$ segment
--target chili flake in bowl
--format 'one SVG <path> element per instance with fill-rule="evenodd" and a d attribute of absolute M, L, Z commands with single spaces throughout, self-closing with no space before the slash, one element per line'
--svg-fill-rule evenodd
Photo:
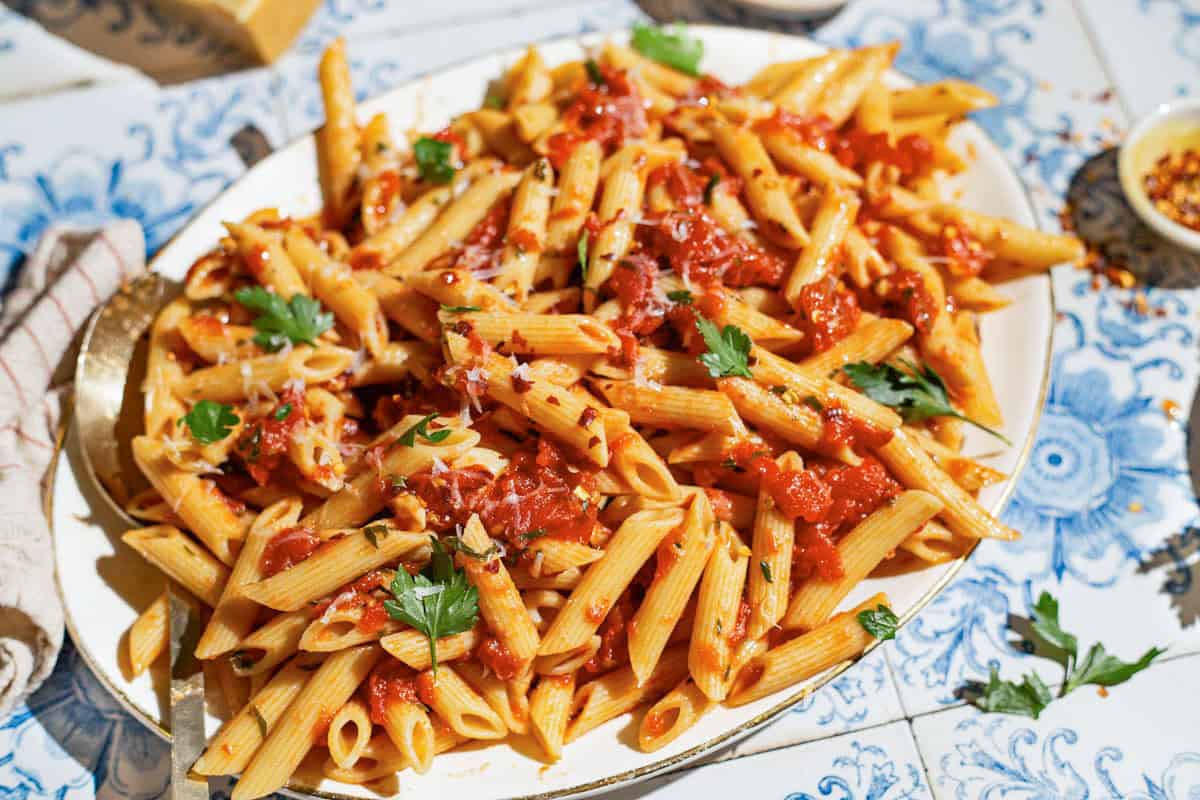
<path fill-rule="evenodd" d="M 1127 200 L 1141 219 L 1161 236 L 1186 249 L 1200 252 L 1200 101 L 1188 100 L 1163 105 L 1135 125 L 1122 145 L 1118 162 L 1120 181 Z"/>

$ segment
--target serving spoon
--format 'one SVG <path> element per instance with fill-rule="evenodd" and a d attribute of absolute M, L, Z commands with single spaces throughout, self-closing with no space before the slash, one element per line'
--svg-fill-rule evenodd
<path fill-rule="evenodd" d="M 147 482 L 134 465 L 129 442 L 141 430 L 142 406 L 141 373 L 144 369 L 146 335 L 161 309 L 181 292 L 182 285 L 151 271 L 120 288 L 95 314 L 86 329 L 76 367 L 74 394 L 75 427 L 85 471 L 110 509 L 132 528 L 141 525 L 126 511 L 126 504 Z M 195 606 L 182 589 L 167 580 L 170 671 L 169 710 L 172 736 L 170 796 L 175 800 L 209 800 L 207 781 L 189 776 L 190 766 L 199 758 L 204 746 L 204 677 L 193 652 L 203 627 Z"/>

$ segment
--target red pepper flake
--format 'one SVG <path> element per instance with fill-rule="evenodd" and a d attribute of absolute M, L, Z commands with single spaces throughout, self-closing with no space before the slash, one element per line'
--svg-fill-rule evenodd
<path fill-rule="evenodd" d="M 557 406 L 562 405 L 558 397 L 554 395 L 548 395 L 546 402 L 551 405 Z"/>
<path fill-rule="evenodd" d="M 510 379 L 513 390 L 518 394 L 524 394 L 531 390 L 533 382 L 518 375 L 515 372 L 510 375 Z"/>
<path fill-rule="evenodd" d="M 581 413 L 578 421 L 578 425 L 587 429 L 597 417 L 598 413 L 597 409 L 588 405 Z"/>

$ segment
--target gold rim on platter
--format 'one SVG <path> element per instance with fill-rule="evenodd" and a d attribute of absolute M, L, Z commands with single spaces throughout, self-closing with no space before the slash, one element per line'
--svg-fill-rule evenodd
<path fill-rule="evenodd" d="M 516 796 L 509 800 L 560 800 L 578 798 L 638 782 L 671 771 L 752 734 L 843 674 L 883 643 L 876 639 L 860 655 L 833 668 L 759 715 L 678 754 L 598 780 L 540 793 Z M 1057 309 L 1052 274 L 1045 273 L 1051 326 L 1043 350 L 1043 368 L 1036 402 L 1030 424 L 1004 490 L 988 511 L 999 516 L 1016 490 L 1017 480 L 1030 459 L 1049 388 L 1053 356 L 1053 330 Z M 166 741 L 171 741 L 171 732 L 137 705 L 120 686 L 113 682 L 85 645 L 64 602 L 65 625 L 78 653 L 95 677 L 132 716 Z M 44 504 L 53 547 L 58 553 L 52 506 L 59 462 L 66 445 L 66 436 L 74 433 L 70 410 L 64 415 L 50 465 Z M 966 553 L 948 565 L 947 570 L 900 618 L 900 628 L 906 625 L 919 613 L 958 575 L 978 544 L 977 540 Z M 221 202 L 229 191 L 279 155 L 312 138 L 309 132 L 281 147 L 238 178 L 194 216 Z M 314 797 L 323 800 L 362 800 L 358 796 L 327 791 L 291 783 L 279 793 L 300 798 Z M 486 59 L 516 57 L 525 46 L 472 56 L 439 69 L 434 76 Z M 530 44 L 552 46 L 620 35 L 628 31 L 616 30 L 598 34 L 558 37 Z M 1036 228 L 1043 228 L 1028 189 L 1005 158 Z M 752 29 L 713 25 L 692 25 L 693 30 L 721 33 L 763 33 Z M 401 92 L 430 79 L 422 75 L 393 88 L 371 100 L 376 100 Z M 808 45 L 829 49 L 807 37 L 773 33 L 770 37 L 804 41 Z M 177 238 L 190 227 L 191 222 L 180 229 L 159 251 L 160 255 L 168 250 Z M 64 594 L 56 568 L 55 585 L 61 599 Z M 976 129 L 990 142 L 979 127 L 970 122 L 964 123 Z M 148 265 L 153 271 L 158 255 Z M 892 73 L 911 80 L 893 69 Z"/>

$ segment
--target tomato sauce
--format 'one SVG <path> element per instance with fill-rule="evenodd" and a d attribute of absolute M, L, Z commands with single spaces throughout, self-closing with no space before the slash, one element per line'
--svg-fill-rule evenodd
<path fill-rule="evenodd" d="M 892 437 L 892 431 L 875 427 L 856 418 L 839 405 L 826 405 L 820 413 L 823 424 L 822 445 L 831 451 L 841 446 L 846 446 L 856 453 L 862 455 L 888 443 Z"/>
<path fill-rule="evenodd" d="M 879 279 L 876 283 L 873 292 L 866 294 L 870 301 L 882 315 L 904 319 L 910 323 L 918 333 L 925 334 L 929 332 L 938 313 L 934 300 L 927 290 L 922 276 L 915 271 L 901 269 Z"/>
<path fill-rule="evenodd" d="M 648 127 L 645 102 L 623 71 L 602 65 L 598 68 L 603 79 L 599 84 L 590 81 L 580 89 L 571 105 L 563 112 L 562 121 L 565 130 L 550 137 L 548 141 L 548 156 L 555 169 L 561 169 L 577 146 L 588 139 L 596 140 L 609 153 L 621 146 L 626 138 L 637 138 L 643 135 Z"/>
<path fill-rule="evenodd" d="M 794 325 L 804 332 L 806 341 L 811 353 L 819 353 L 827 350 L 850 334 L 857 326 L 861 313 L 856 295 L 846 290 L 838 288 L 837 281 L 831 276 L 822 280 L 806 285 L 801 289 L 797 302 L 798 309 Z"/>
<path fill-rule="evenodd" d="M 953 275 L 959 277 L 970 277 L 979 275 L 992 259 L 992 255 L 985 250 L 980 242 L 967 227 L 957 224 L 946 224 L 940 231 L 939 241 L 941 253 L 946 260 L 946 268 Z"/>
<path fill-rule="evenodd" d="M 260 570 L 265 579 L 273 576 L 309 558 L 321 545 L 322 541 L 312 529 L 305 527 L 292 527 L 283 529 L 268 540 L 260 559 Z"/>
<path fill-rule="evenodd" d="M 436 530 L 446 530 L 456 525 L 464 525 L 472 514 L 478 514 L 490 534 L 505 540 L 510 548 L 524 550 L 532 540 L 531 533 L 583 543 L 588 542 L 596 523 L 597 505 L 576 494 L 577 487 L 588 497 L 594 492 L 596 469 L 587 463 L 570 457 L 550 440 L 542 438 L 513 453 L 505 470 L 494 479 L 491 472 L 479 466 L 443 471 L 436 475 L 430 470 L 420 472 L 408 478 L 408 486 L 426 505 L 429 526 Z"/>
<path fill-rule="evenodd" d="M 368 677 L 365 688 L 371 721 L 379 726 L 384 724 L 388 707 L 396 703 L 417 703 L 422 702 L 419 696 L 415 671 L 393 658 L 386 658 L 372 672 Z"/>
<path fill-rule="evenodd" d="M 683 552 L 684 529 L 681 527 L 668 534 L 660 543 L 656 552 L 655 570 L 653 580 L 658 581 L 666 575 L 678 561 Z"/>
<path fill-rule="evenodd" d="M 829 488 L 817 473 L 811 469 L 799 470 L 784 470 L 767 454 L 750 442 L 743 442 L 735 447 L 730 456 L 736 465 L 756 476 L 760 482 L 760 487 L 768 491 L 781 512 L 790 519 L 802 519 L 806 522 L 816 522 L 824 518 L 828 512 L 832 501 Z"/>
<path fill-rule="evenodd" d="M 260 487 L 270 482 L 272 473 L 281 466 L 289 444 L 297 429 L 305 424 L 306 418 L 303 394 L 297 387 L 290 387 L 282 393 L 276 406 L 264 416 L 244 428 L 235 445 L 235 451 L 244 463 L 247 472 Z M 278 418 L 286 410 L 286 416 Z"/>
<path fill-rule="evenodd" d="M 592 673 L 602 673 L 613 669 L 628 660 L 628 627 L 636 612 L 634 593 L 640 590 L 632 586 L 623 592 L 598 629 L 598 633 L 601 638 L 601 643 L 596 653 L 584 664 L 583 669 Z"/>
<path fill-rule="evenodd" d="M 381 219 L 386 219 L 391 213 L 396 201 L 399 197 L 401 188 L 400 175 L 394 170 L 386 170 L 376 175 L 376 181 L 378 188 L 375 205 L 372 209 L 375 215 Z"/>
<path fill-rule="evenodd" d="M 494 204 L 463 241 L 463 245 L 453 260 L 453 268 L 477 271 L 493 266 L 500 253 L 508 224 L 511 204 L 505 199 Z"/>
<path fill-rule="evenodd" d="M 716 519 L 728 522 L 733 520 L 733 502 L 728 493 L 722 490 L 710 488 L 706 488 L 705 492 Z"/>
<path fill-rule="evenodd" d="M 748 622 L 752 608 L 744 598 L 740 603 L 736 619 L 734 624 L 727 637 L 731 649 L 736 649 L 746 638 L 748 631 Z"/>
<path fill-rule="evenodd" d="M 243 261 L 248 271 L 261 283 L 270 283 L 264 280 L 264 276 L 270 265 L 271 254 L 266 247 L 259 245 L 253 245 L 242 253 Z"/>
<path fill-rule="evenodd" d="M 901 493 L 902 487 L 891 476 L 880 462 L 871 456 L 865 456 L 859 466 L 839 465 L 828 467 L 819 464 L 816 469 L 823 472 L 822 479 L 828 488 L 832 502 L 823 516 L 811 524 L 798 526 L 795 549 L 793 555 L 793 580 L 800 581 L 814 575 L 827 579 L 835 579 L 843 575 L 841 560 L 836 548 L 836 540 L 884 504 Z"/>
<path fill-rule="evenodd" d="M 488 635 L 482 640 L 476 651 L 476 657 L 484 664 L 501 680 L 510 680 L 518 675 L 524 663 L 519 659 L 502 643 L 496 637 Z"/>
<path fill-rule="evenodd" d="M 639 226 L 639 238 L 648 253 L 667 262 L 673 271 L 688 281 L 703 284 L 719 282 L 732 287 L 759 285 L 774 287 L 780 285 L 787 263 L 780 254 L 729 234 L 702 208 L 673 212 L 651 216 L 646 225 Z"/>
<path fill-rule="evenodd" d="M 920 134 L 911 134 L 901 137 L 893 146 L 886 133 L 870 133 L 855 128 L 842 134 L 829 118 L 822 114 L 800 114 L 779 109 L 775 115 L 757 124 L 760 129 L 790 132 L 808 146 L 834 155 L 843 165 L 852 168 L 861 168 L 873 162 L 880 162 L 898 168 L 903 179 L 928 171 L 933 164 L 934 154 L 931 143 Z"/>

